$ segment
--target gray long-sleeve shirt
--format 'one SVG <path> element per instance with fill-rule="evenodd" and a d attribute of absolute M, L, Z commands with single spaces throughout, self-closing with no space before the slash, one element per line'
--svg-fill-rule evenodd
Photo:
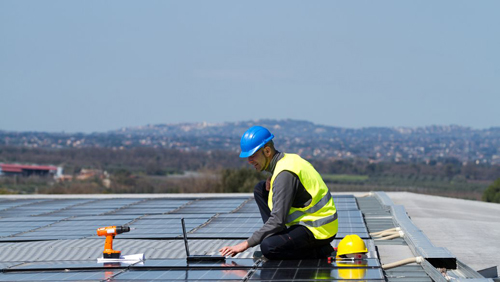
<path fill-rule="evenodd" d="M 273 195 L 272 199 L 273 203 L 273 207 L 268 221 L 247 240 L 250 247 L 252 247 L 260 243 L 264 239 L 285 229 L 286 229 L 286 219 L 291 207 L 304 207 L 310 204 L 312 197 L 306 190 L 296 175 L 289 171 L 284 170 L 277 175 L 273 183 Z M 284 153 L 276 152 L 266 170 L 272 174 L 273 174 L 278 161 L 283 158 Z"/>

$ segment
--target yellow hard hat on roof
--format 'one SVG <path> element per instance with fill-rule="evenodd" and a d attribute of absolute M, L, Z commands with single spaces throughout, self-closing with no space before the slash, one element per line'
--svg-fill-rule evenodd
<path fill-rule="evenodd" d="M 369 252 L 368 251 L 364 242 L 359 236 L 355 234 L 351 234 L 344 237 L 339 243 L 337 249 L 337 257 L 348 254 L 365 253 Z"/>

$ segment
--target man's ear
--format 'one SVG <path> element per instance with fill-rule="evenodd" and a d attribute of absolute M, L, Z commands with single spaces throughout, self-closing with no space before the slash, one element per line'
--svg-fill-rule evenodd
<path fill-rule="evenodd" d="M 272 152 L 271 148 L 268 146 L 267 146 L 263 148 L 264 155 L 267 157 L 270 157 L 272 153 Z"/>

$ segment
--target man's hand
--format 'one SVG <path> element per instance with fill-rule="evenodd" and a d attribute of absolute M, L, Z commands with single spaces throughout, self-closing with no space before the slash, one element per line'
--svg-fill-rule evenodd
<path fill-rule="evenodd" d="M 219 252 L 220 252 L 222 256 L 231 256 L 231 257 L 239 253 L 244 251 L 249 248 L 248 242 L 246 241 L 243 242 L 238 244 L 234 246 L 227 246 L 220 249 Z"/>

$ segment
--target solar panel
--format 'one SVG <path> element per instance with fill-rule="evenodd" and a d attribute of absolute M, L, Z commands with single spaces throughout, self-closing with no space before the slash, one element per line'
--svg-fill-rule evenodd
<path fill-rule="evenodd" d="M 257 205 L 254 199 L 250 199 L 252 200 L 249 200 L 240 207 L 239 208 L 237 211 L 239 213 L 255 213 L 259 214 L 260 213 Z"/>
<path fill-rule="evenodd" d="M 218 213 L 227 213 L 232 211 L 236 209 L 242 205 L 247 199 L 245 198 L 241 198 L 237 199 L 203 199 L 198 201 L 194 201 L 183 207 L 177 210 L 172 213 L 208 213 L 212 212 L 213 214 Z"/>
<path fill-rule="evenodd" d="M 215 261 L 186 261 L 186 259 L 150 259 L 143 261 L 130 264 L 117 262 L 105 262 L 99 263 L 95 260 L 71 261 L 51 261 L 33 262 L 23 263 L 21 262 L 5 264 L 7 263 L 0 263 L 0 269 L 5 269 L 9 272 L 19 271 L 50 270 L 67 270 L 114 269 L 118 268 L 119 269 L 156 269 L 175 268 L 179 269 L 192 268 L 221 268 L 225 269 L 232 268 L 253 268 L 259 265 L 260 260 L 256 262 L 252 259 L 240 259 L 234 258 L 232 259 L 228 259 L 227 262 Z"/>
<path fill-rule="evenodd" d="M 175 280 L 188 281 L 240 281 L 247 275 L 250 270 L 248 269 L 236 269 L 226 270 L 218 268 L 211 268 L 207 269 L 188 269 L 182 270 L 178 269 L 162 270 L 150 270 L 144 271 L 140 270 L 134 271 L 128 271 L 113 277 L 113 281 L 147 281 L 162 280 L 175 281 Z"/>
<path fill-rule="evenodd" d="M 112 198 L 108 199 L 97 199 L 95 200 L 80 206 L 80 207 L 91 208 L 106 208 L 104 207 L 118 208 L 130 205 L 137 203 L 139 203 L 146 200 L 145 198 Z"/>
<path fill-rule="evenodd" d="M 337 211 L 352 210 L 358 210 L 358 208 L 356 203 L 334 203 L 337 210 Z"/>
<path fill-rule="evenodd" d="M 360 232 L 356 233 L 348 232 L 338 232 L 336 236 L 336 238 L 343 238 L 348 235 L 355 234 L 359 236 L 360 238 L 365 239 L 369 239 L 370 237 L 369 233 Z"/>
<path fill-rule="evenodd" d="M 172 213 L 168 213 L 170 214 L 156 215 L 148 215 L 140 219 L 177 219 L 179 220 L 184 217 L 184 218 L 188 219 L 201 219 L 210 218 L 215 215 L 213 214 L 215 213 L 206 213 L 192 214 Z"/>
<path fill-rule="evenodd" d="M 128 215 L 124 215 L 106 214 L 108 215 L 88 216 L 79 216 L 72 218 L 67 221 L 74 221 L 72 222 L 79 221 L 94 221 L 98 220 L 102 221 L 111 220 L 132 220 L 138 217 Z"/>
<path fill-rule="evenodd" d="M 349 224 L 339 224 L 339 232 L 352 232 L 353 234 L 362 233 L 366 233 L 368 232 L 366 228 L 367 227 L 361 226 L 357 227 L 348 225 Z"/>
<path fill-rule="evenodd" d="M 25 238 L 25 240 L 48 240 L 69 239 L 82 238 L 96 235 L 96 228 L 113 225 L 123 225 L 131 221 L 129 219 L 111 220 L 112 219 L 103 220 L 99 220 L 80 221 L 70 220 L 50 223 L 46 222 L 40 222 L 40 226 L 34 228 L 32 224 L 29 228 L 26 225 L 26 230 L 19 230 L 19 232 L 12 232 L 9 239 L 16 238 Z M 18 224 L 20 228 L 25 225 Z"/>
<path fill-rule="evenodd" d="M 36 270 L 86 270 L 100 268 L 104 269 L 123 268 L 127 268 L 130 266 L 127 264 L 123 264 L 115 262 L 99 263 L 95 260 L 90 261 L 86 260 L 84 261 L 57 261 L 39 262 L 35 262 L 25 263 L 15 266 L 9 268 L 9 271 Z"/>
<path fill-rule="evenodd" d="M 385 281 L 385 279 L 381 269 L 365 268 L 361 269 L 359 268 L 349 269 L 331 268 L 333 269 L 321 268 L 313 269 L 315 268 L 306 269 L 302 268 L 296 269 L 275 269 L 267 268 L 265 269 L 257 269 L 250 278 L 249 281 L 263 281 L 267 280 L 278 281 L 311 281 L 338 280 L 342 279 L 361 281 Z"/>
<path fill-rule="evenodd" d="M 342 260 L 334 261 L 330 263 L 325 259 L 298 260 L 269 260 L 262 264 L 261 268 L 327 268 L 329 269 L 337 267 L 344 267 L 351 266 L 349 267 L 377 268 L 381 266 L 378 259 L 372 258 L 361 260 Z"/>
<path fill-rule="evenodd" d="M 18 206 L 12 206 L 12 207 L 0 212 L 0 216 L 22 217 L 23 216 L 36 216 L 41 215 L 50 214 L 56 211 L 70 207 L 82 203 L 89 202 L 89 200 L 68 199 L 54 200 L 49 199 L 46 200 L 28 203 Z"/>
<path fill-rule="evenodd" d="M 378 259 L 369 259 L 355 263 L 337 262 L 329 263 L 324 260 L 272 260 L 264 263 L 250 259 L 230 259 L 226 262 L 189 262 L 177 259 L 168 259 L 166 260 L 149 260 L 129 265 L 122 265 L 118 263 L 97 263 L 93 261 L 70 261 L 25 263 L 10 268 L 1 281 L 6 281 L 10 278 L 19 281 L 26 281 L 33 279 L 45 281 L 54 280 L 84 280 L 101 279 L 103 274 L 118 281 L 125 280 L 200 280 L 238 280 L 250 275 L 250 280 L 255 281 L 272 277 L 273 280 L 299 281 L 303 279 L 336 279 L 340 278 L 345 279 L 346 274 L 351 273 L 362 274 L 364 279 L 381 279 Z M 42 276 L 34 278 L 28 271 L 41 271 L 50 269 L 52 272 L 36 272 Z M 55 270 L 63 270 L 67 273 L 76 274 L 69 276 Z M 120 273 L 118 269 L 128 269 L 133 270 Z M 254 273 L 248 271 L 251 269 L 257 269 Z M 97 267 L 106 271 L 98 272 Z M 81 271 L 86 269 L 91 271 Z"/>
<path fill-rule="evenodd" d="M 95 215 L 99 215 L 109 213 L 114 211 L 118 209 L 126 207 L 135 203 L 138 203 L 144 200 L 139 198 L 114 198 L 112 199 L 97 199 L 78 205 L 65 209 L 57 211 L 52 213 L 53 215 L 62 216 L 68 216 Z"/>
<path fill-rule="evenodd" d="M 254 200 L 246 198 L 227 199 L 221 198 L 196 200 L 190 199 L 135 199 L 111 199 L 95 200 L 91 199 L 61 202 L 51 210 L 49 203 L 54 201 L 44 201 L 41 208 L 22 206 L 19 211 L 30 213 L 45 211 L 51 211 L 50 216 L 40 216 L 35 219 L 29 216 L 13 217 L 0 220 L 4 227 L 1 234 L 7 234 L 11 237 L 0 238 L 0 241 L 18 241 L 93 238 L 98 239 L 95 233 L 98 227 L 128 224 L 134 229 L 118 236 L 121 246 L 127 246 L 127 240 L 136 239 L 179 239 L 182 233 L 180 222 L 181 217 L 185 218 L 187 228 L 193 247 L 199 253 L 216 252 L 221 247 L 215 239 L 246 239 L 264 224 Z M 0 281 L 14 280 L 27 281 L 36 278 L 29 273 L 37 271 L 36 279 L 43 281 L 66 280 L 104 280 L 112 277 L 115 281 L 166 280 L 194 281 L 199 280 L 240 281 L 246 277 L 253 281 L 265 280 L 272 276 L 272 280 L 295 281 L 317 277 L 325 277 L 329 279 L 340 279 L 337 262 L 325 265 L 325 261 L 272 261 L 262 264 L 261 260 L 230 258 L 225 262 L 188 262 L 184 259 L 151 259 L 131 265 L 111 264 L 99 264 L 95 261 L 71 261 L 35 262 L 4 266 L 9 272 L 0 275 Z M 337 244 L 342 236 L 355 233 L 364 238 L 368 235 L 362 216 L 353 197 L 334 197 L 338 208 L 339 222 L 339 233 L 332 245 Z M 380 279 L 379 270 L 380 265 L 377 259 L 369 259 L 363 267 L 364 279 Z M 180 243 L 176 241 L 166 249 L 172 252 L 172 257 L 176 257 Z M 372 242 L 368 250 L 373 251 L 374 246 Z M 100 255 L 102 246 L 98 243 Z M 208 239 L 202 241 L 195 239 Z"/>
<path fill-rule="evenodd" d="M 154 198 L 150 199 L 147 199 L 143 201 L 134 204 L 130 207 L 140 208 L 144 207 L 155 208 L 173 207 L 175 206 L 179 207 L 191 201 L 193 201 L 193 199 L 186 199 L 180 198 L 176 199 Z"/>
<path fill-rule="evenodd" d="M 0 222 L 3 226 L 4 223 L 12 222 L 16 223 L 23 222 L 24 225 L 27 222 L 39 222 L 44 221 L 53 222 L 65 219 L 68 217 L 60 216 L 34 216 L 32 217 L 18 217 L 4 218 L 0 218 Z"/>
<path fill-rule="evenodd" d="M 246 219 L 244 218 L 253 219 L 257 219 L 261 221 L 262 222 L 261 216 L 260 213 L 242 213 L 238 211 L 239 212 L 231 213 L 224 213 L 218 214 L 217 218 L 226 218 L 230 219 L 233 218 Z"/>
<path fill-rule="evenodd" d="M 162 214 L 166 213 L 171 212 L 192 201 L 188 199 L 147 199 L 121 208 L 113 211 L 109 213 L 115 215 L 126 214 L 139 215 L 137 216 L 148 214 Z"/>
<path fill-rule="evenodd" d="M 214 207 L 186 207 L 178 210 L 173 211 L 172 213 L 175 214 L 205 214 L 210 213 L 213 215 L 217 213 L 228 213 L 234 210 L 234 208 L 230 207 L 222 207 L 218 208 Z"/>
<path fill-rule="evenodd" d="M 141 216 L 147 214 L 162 214 L 166 213 L 171 212 L 178 208 L 179 207 L 173 207 L 153 208 L 144 208 L 128 207 L 130 208 L 125 208 L 114 211 L 109 214 L 118 215 L 134 215 Z"/>
<path fill-rule="evenodd" d="M 370 259 L 359 261 L 335 261 L 331 264 L 325 259 L 320 259 L 316 260 L 271 260 L 264 263 L 259 267 L 255 271 L 249 278 L 250 281 L 270 280 L 275 281 L 312 281 L 345 279 L 349 280 L 354 279 L 356 280 L 363 279 L 363 281 L 378 280 L 376 281 L 385 280 L 379 263 L 377 259 Z"/>
<path fill-rule="evenodd" d="M 6 222 L 0 223 L 2 227 L 2 232 L 7 232 L 7 231 L 16 233 L 28 231 L 34 229 L 54 223 L 50 221 L 42 221 L 40 222 L 25 222 L 21 224 L 18 222 Z"/>
<path fill-rule="evenodd" d="M 345 280 L 384 281 L 374 243 L 369 237 L 364 216 L 371 217 L 371 228 L 380 229 L 378 225 L 386 226 L 388 221 L 392 222 L 391 214 L 382 214 L 371 207 L 362 213 L 358 209 L 356 197 L 334 197 L 338 212 L 339 232 L 331 245 L 336 246 L 342 237 L 348 234 L 358 234 L 364 239 L 369 251 L 369 256 L 362 265 L 335 261 L 330 264 L 314 261 L 269 261 L 265 263 L 249 258 L 258 247 L 252 248 L 234 258 L 228 258 L 225 263 L 186 263 L 184 249 L 180 240 L 181 231 L 179 219 L 184 216 L 189 232 L 190 245 L 195 253 L 214 254 L 223 246 L 235 244 L 248 237 L 263 224 L 255 201 L 246 197 L 200 199 L 192 198 L 135 198 L 126 200 L 120 199 L 48 199 L 29 201 L 0 201 L 0 208 L 8 217 L 0 218 L 0 257 L 1 281 L 139 281 L 143 280 L 194 281 L 298 281 Z M 130 232 L 118 235 L 114 245 L 125 254 L 145 253 L 148 260 L 132 265 L 111 263 L 99 264 L 94 260 L 102 254 L 104 238 L 96 236 L 95 231 L 98 227 L 129 224 L 136 229 Z M 409 268 L 404 275 L 407 281 L 417 278 L 421 281 L 431 281 L 423 272 Z M 390 244 L 397 244 L 396 239 Z"/>
<path fill-rule="evenodd" d="M 0 281 L 92 281 L 99 280 L 97 281 L 105 280 L 109 279 L 123 270 L 114 270 L 110 269 L 106 271 L 82 271 L 60 272 L 47 271 L 29 272 L 16 272 L 0 273 Z"/>
<path fill-rule="evenodd" d="M 13 266 L 19 265 L 24 263 L 22 262 L 0 262 L 0 270 L 3 270 Z"/>
<path fill-rule="evenodd" d="M 39 199 L 6 199 L 8 200 L 1 201 L 0 204 L 0 213 L 1 215 L 1 211 L 15 207 L 35 203 L 40 203 L 49 200 Z"/>
<path fill-rule="evenodd" d="M 219 214 L 208 223 L 193 232 L 193 238 L 238 238 L 245 239 L 251 236 L 257 230 L 262 227 L 263 223 L 261 218 L 260 213 L 240 213 L 241 209 L 236 212 Z M 349 234 L 357 234 L 363 238 L 370 238 L 362 216 L 353 197 L 343 197 L 338 199 L 344 207 L 344 210 L 338 210 L 339 223 L 338 238 L 342 238 Z"/>
<path fill-rule="evenodd" d="M 342 198 L 351 199 L 355 199 L 354 195 L 350 194 L 341 194 L 343 195 L 337 194 L 339 195 L 334 195 L 333 198 L 335 199 L 339 198 L 337 199 L 344 199 Z"/>
<path fill-rule="evenodd" d="M 202 261 L 193 261 L 189 262 L 184 259 L 174 259 L 152 260 L 147 260 L 142 263 L 130 266 L 131 269 L 152 268 L 222 268 L 226 269 L 230 267 L 247 268 L 251 268 L 256 267 L 259 263 L 254 261 L 253 259 L 248 259 L 228 258 L 226 262 Z"/>
<path fill-rule="evenodd" d="M 175 218 L 171 216 L 167 217 L 169 218 L 154 216 L 146 216 L 130 224 L 129 226 L 136 229 L 131 230 L 129 233 L 121 234 L 119 238 L 175 238 L 181 236 L 182 232 L 180 221 L 180 217 Z M 208 216 L 205 214 L 201 214 L 196 218 L 186 218 L 186 228 L 188 232 L 207 222 L 212 215 Z"/>
<path fill-rule="evenodd" d="M 357 210 L 347 210 L 345 211 L 337 211 L 338 213 L 339 218 L 345 217 L 346 218 L 357 218 L 362 219 L 363 217 L 361 211 Z"/>

